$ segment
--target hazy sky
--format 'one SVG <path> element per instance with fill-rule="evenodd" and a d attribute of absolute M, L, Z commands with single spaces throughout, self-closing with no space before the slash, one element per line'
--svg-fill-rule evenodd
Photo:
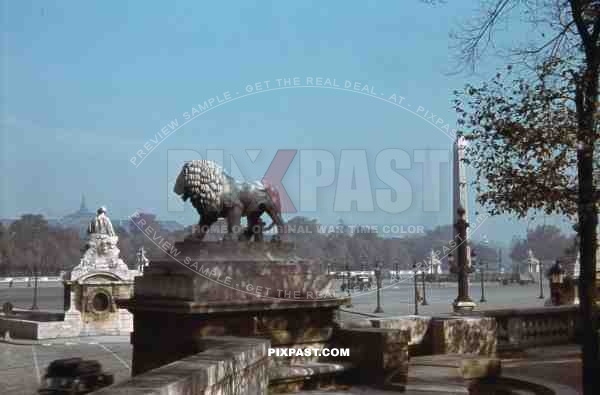
<path fill-rule="evenodd" d="M 230 154 L 245 177 L 261 179 L 278 149 L 329 151 L 336 162 L 320 165 L 321 177 L 309 177 L 314 158 L 328 154 L 298 153 L 287 172 L 283 183 L 296 207 L 328 224 L 343 218 L 346 223 L 423 225 L 430 227 L 450 222 L 450 140 L 442 127 L 455 128 L 456 118 L 451 107 L 452 91 L 473 80 L 463 75 L 449 76 L 451 54 L 449 32 L 465 15 L 472 15 L 475 2 L 464 1 L 433 7 L 414 1 L 393 2 L 349 2 L 263 1 L 238 3 L 162 2 L 3 2 L 0 115 L 0 217 L 14 217 L 34 211 L 56 218 L 76 210 L 83 192 L 91 208 L 106 204 L 111 217 L 122 218 L 139 209 L 155 212 L 159 217 L 192 224 L 198 216 L 188 203 L 182 213 L 171 186 L 183 160 L 206 157 L 206 150 L 223 150 L 227 169 Z M 399 202 L 408 207 L 400 213 L 385 212 L 376 197 L 376 188 L 389 188 L 382 179 L 390 176 L 391 159 L 404 162 L 398 172 L 409 182 L 398 193 Z M 507 241 L 535 224 L 506 217 L 486 219 L 476 237 Z M 347 184 L 359 189 L 361 213 L 354 204 L 349 212 L 340 212 L 344 198 L 352 197 Z M 339 87 L 308 87 L 307 78 L 335 81 Z M 213 99 L 213 108 L 184 124 L 194 110 Z M 440 150 L 430 156 L 428 169 L 424 171 L 420 150 Z M 310 191 L 331 174 L 334 180 L 318 191 L 314 202 Z M 178 129 L 166 137 L 161 130 L 176 121 Z M 424 212 L 424 202 L 437 203 L 436 211 Z M 296 76 L 299 86 L 283 89 L 286 77 L 292 86 Z M 141 161 L 137 152 L 156 148 Z M 405 151 L 390 151 L 377 162 L 378 152 L 393 149 Z M 359 161 L 366 157 L 367 171 L 362 171 Z M 485 65 L 483 72 L 493 72 L 494 63 Z M 522 35 L 524 30 L 513 27 L 510 34 Z M 548 217 L 545 223 L 561 223 L 561 219 Z M 447 162 L 433 166 L 432 157 Z M 357 185 L 351 184 L 353 171 Z"/>

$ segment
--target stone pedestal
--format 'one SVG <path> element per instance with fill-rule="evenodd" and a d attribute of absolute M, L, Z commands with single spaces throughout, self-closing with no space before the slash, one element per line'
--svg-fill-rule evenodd
<path fill-rule="evenodd" d="M 139 272 L 128 269 L 127 265 L 120 259 L 117 245 L 118 237 L 104 234 L 90 234 L 87 242 L 85 251 L 80 263 L 65 278 L 63 282 L 65 293 L 65 321 L 78 326 L 79 330 L 78 336 L 95 335 L 118 335 L 129 334 L 133 329 L 131 314 L 126 310 L 118 308 L 115 299 L 123 299 L 131 297 L 134 277 Z"/>
<path fill-rule="evenodd" d="M 320 272 L 318 263 L 294 258 L 291 246 L 287 244 L 220 242 L 222 243 L 204 243 L 187 240 L 174 244 L 169 260 L 153 260 L 143 276 L 135 278 L 134 295 L 132 299 L 119 301 L 119 305 L 128 309 L 134 315 L 134 331 L 131 337 L 133 348 L 133 363 L 132 374 L 136 375 L 201 351 L 204 347 L 203 336 L 226 335 L 248 337 L 263 337 L 270 340 L 272 347 L 323 347 L 331 338 L 336 310 L 348 300 L 335 294 L 332 276 Z M 271 364 L 282 363 L 287 361 L 274 359 Z"/>

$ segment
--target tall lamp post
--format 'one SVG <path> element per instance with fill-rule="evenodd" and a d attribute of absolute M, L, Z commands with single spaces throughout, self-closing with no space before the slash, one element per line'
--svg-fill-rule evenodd
<path fill-rule="evenodd" d="M 38 268 L 37 261 L 34 265 L 33 269 L 34 283 L 34 287 L 33 300 L 31 310 L 38 310 L 37 300 L 38 298 Z"/>
<path fill-rule="evenodd" d="M 374 313 L 382 313 L 384 312 L 381 305 L 381 297 L 382 275 L 382 263 L 380 259 L 377 259 L 375 270 L 375 273 L 377 285 L 377 306 L 375 310 L 374 309 Z"/>
<path fill-rule="evenodd" d="M 458 234 L 456 242 L 458 243 L 457 250 L 458 291 L 458 295 L 453 304 L 453 309 L 455 313 L 471 312 L 476 305 L 469 296 L 468 279 L 468 272 L 469 270 L 467 260 L 467 247 L 466 243 L 467 239 L 467 227 L 469 226 L 465 218 L 466 211 L 460 206 L 457 211 L 458 219 L 455 225 Z"/>
<path fill-rule="evenodd" d="M 502 258 L 502 250 L 499 248 L 498 247 L 497 254 L 497 274 L 499 273 L 503 273 Z"/>
<path fill-rule="evenodd" d="M 539 278 L 540 292 L 538 299 L 544 299 L 543 286 L 543 264 L 542 260 L 539 260 L 538 263 Z"/>
<path fill-rule="evenodd" d="M 418 285 L 417 272 L 418 274 L 416 261 L 413 261 L 413 265 L 414 277 L 413 275 L 414 283 L 414 315 L 419 315 L 418 304 L 419 303 L 418 298 Z"/>
<path fill-rule="evenodd" d="M 428 304 L 427 300 L 426 299 L 426 276 L 424 268 L 422 271 L 422 277 L 421 275 L 422 281 L 422 303 L 420 303 L 424 306 L 427 306 Z"/>
<path fill-rule="evenodd" d="M 351 300 L 350 288 L 351 284 L 350 271 L 348 260 L 349 259 L 345 258 L 346 279 L 346 287 L 348 300 L 348 304 L 345 306 L 349 308 L 353 307 Z"/>
<path fill-rule="evenodd" d="M 485 275 L 484 268 L 484 263 L 482 259 L 479 265 L 481 289 L 481 294 L 480 303 L 485 303 L 486 301 L 485 295 L 484 280 L 485 282 L 484 273 Z M 471 252 L 471 261 L 474 268 L 476 264 L 478 259 L 474 249 Z"/>

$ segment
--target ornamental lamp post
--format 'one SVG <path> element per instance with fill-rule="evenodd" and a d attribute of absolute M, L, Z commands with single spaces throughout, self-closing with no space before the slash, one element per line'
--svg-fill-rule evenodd
<path fill-rule="evenodd" d="M 382 263 L 380 259 L 377 259 L 377 261 L 375 269 L 375 273 L 377 284 L 377 306 L 375 310 L 374 309 L 374 313 L 382 313 L 384 312 L 381 305 L 381 296 L 382 274 Z"/>
<path fill-rule="evenodd" d="M 38 310 L 37 300 L 38 298 L 38 268 L 37 261 L 34 265 L 33 269 L 34 283 L 34 287 L 33 300 L 31 310 Z"/>
<path fill-rule="evenodd" d="M 484 273 L 485 275 L 484 268 L 484 262 L 482 259 L 479 265 L 481 289 L 481 294 L 480 303 L 485 303 L 486 301 L 485 294 L 484 281 L 485 283 Z M 471 252 L 471 260 L 474 268 L 476 264 L 478 259 L 475 251 L 474 248 Z"/>
<path fill-rule="evenodd" d="M 346 276 L 347 277 L 346 282 L 346 290 L 347 292 L 348 304 L 345 306 L 349 308 L 353 307 L 352 303 L 351 302 L 351 296 L 350 289 L 351 283 L 350 270 L 348 260 L 349 259 L 345 258 L 345 262 Z"/>
<path fill-rule="evenodd" d="M 538 299 L 544 299 L 543 288 L 543 264 L 542 260 L 539 260 L 538 263 L 539 279 L 540 293 Z"/>
<path fill-rule="evenodd" d="M 417 269 L 417 265 L 416 261 L 413 261 L 413 266 L 414 277 L 413 275 L 414 283 L 414 315 L 419 315 L 418 304 L 419 303 L 418 298 L 419 300 L 418 294 L 418 290 Z"/>
<path fill-rule="evenodd" d="M 458 295 L 453 304 L 453 309 L 455 313 L 462 313 L 472 311 L 476 305 L 469 296 L 468 279 L 469 270 L 467 252 L 467 228 L 469 225 L 465 218 L 466 210 L 460 206 L 457 211 L 458 219 L 455 225 L 458 234 L 456 242 L 458 243 L 457 250 L 458 291 Z"/>
<path fill-rule="evenodd" d="M 426 281 L 425 275 L 426 277 L 425 270 L 422 270 L 422 277 L 421 275 L 422 281 L 422 303 L 420 303 L 424 306 L 427 306 L 428 304 L 427 300 L 426 299 L 426 286 L 425 279 Z"/>

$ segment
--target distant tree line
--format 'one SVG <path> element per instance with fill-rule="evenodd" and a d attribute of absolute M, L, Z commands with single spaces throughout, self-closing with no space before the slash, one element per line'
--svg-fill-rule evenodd
<path fill-rule="evenodd" d="M 557 226 L 547 225 L 541 225 L 528 231 L 525 239 L 514 239 L 512 243 L 510 257 L 515 262 L 524 262 L 528 255 L 528 250 L 531 249 L 535 257 L 542 261 L 554 261 L 559 258 L 565 256 L 571 256 L 574 260 L 577 254 L 574 235 L 564 235 Z M 521 272 L 526 269 L 526 265 L 521 265 Z"/>
<path fill-rule="evenodd" d="M 414 263 L 425 263 L 433 249 L 445 264 L 453 234 L 452 225 L 439 226 L 422 234 L 413 234 L 400 238 L 385 238 L 368 228 L 356 228 L 352 231 L 341 221 L 334 232 L 324 233 L 315 219 L 298 216 L 288 220 L 289 231 L 287 238 L 295 243 L 297 256 L 321 259 L 323 271 L 328 267 L 333 271 L 344 271 L 347 267 L 351 270 L 372 270 L 379 258 L 385 270 L 411 270 Z M 27 214 L 7 226 L 0 225 L 0 276 L 17 275 L 31 275 L 35 269 L 43 275 L 57 275 L 64 270 L 69 270 L 78 264 L 83 252 L 84 240 L 80 239 L 78 229 L 50 226 L 42 215 Z M 509 257 L 516 262 L 523 262 L 527 256 L 527 251 L 530 247 L 539 259 L 552 260 L 562 256 L 573 244 L 572 237 L 564 235 L 555 226 L 541 226 L 528 232 L 527 239 L 514 239 Z M 132 221 L 128 227 L 114 226 L 120 241 L 118 245 L 122 259 L 133 269 L 136 264 L 136 252 L 143 245 L 149 258 L 164 256 L 164 251 Z M 150 214 L 140 214 L 145 220 L 145 230 L 151 226 L 153 238 L 160 238 L 171 243 L 182 240 L 192 231 L 191 227 L 179 231 L 171 232 L 161 229 L 156 217 Z M 490 270 L 496 269 L 499 258 L 499 248 L 492 243 L 474 243 L 473 247 L 480 262 L 485 262 Z"/>

